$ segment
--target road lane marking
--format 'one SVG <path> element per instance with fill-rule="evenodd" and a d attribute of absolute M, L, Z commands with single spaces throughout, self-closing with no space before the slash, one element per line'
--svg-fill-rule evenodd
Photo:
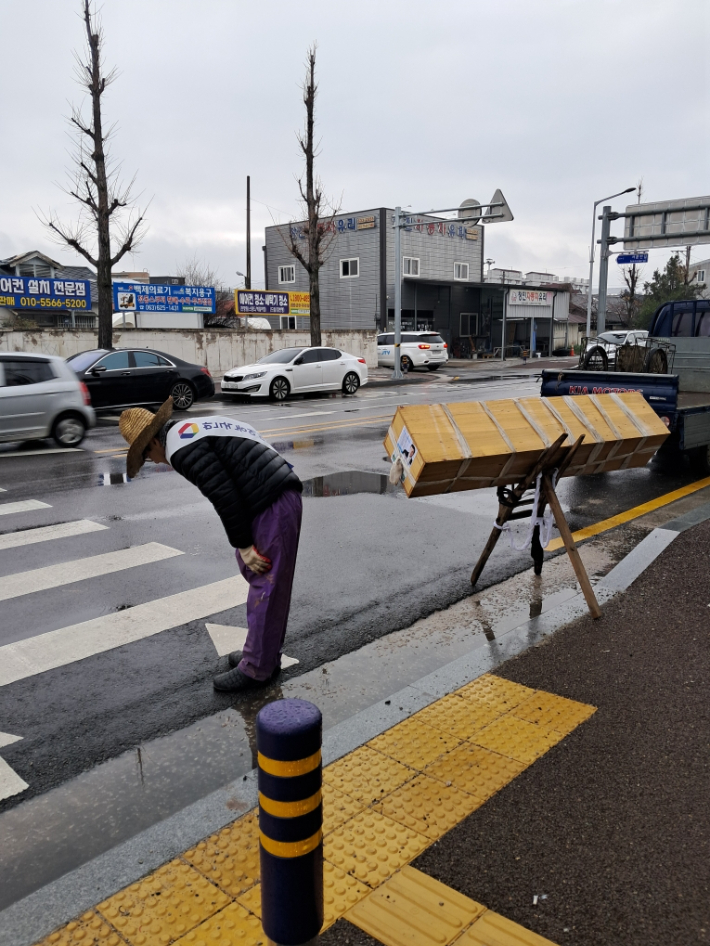
<path fill-rule="evenodd" d="M 216 649 L 218 656 L 222 657 L 234 651 L 243 650 L 248 632 L 247 628 L 206 623 L 206 628 Z M 299 663 L 298 659 L 282 654 L 281 659 L 281 668 L 286 669 Z"/>
<path fill-rule="evenodd" d="M 6 600 L 117 572 L 130 568 L 148 564 L 184 554 L 180 551 L 157 543 L 149 543 L 142 546 L 137 546 L 74 560 L 10 575 L 0 579 L 0 601 Z"/>
<path fill-rule="evenodd" d="M 0 515 L 5 515 L 12 514 L 46 508 L 52 508 L 51 505 L 37 500 L 27 500 L 0 504 Z"/>
<path fill-rule="evenodd" d="M 0 647 L 0 687 L 125 645 L 238 606 L 246 602 L 249 586 L 241 576 L 234 576 L 220 581 L 149 602 L 129 609 L 63 628 Z"/>
<path fill-rule="evenodd" d="M 9 765 L 4 759 L 0 758 L 0 801 L 26 790 L 29 786 Z M 7 733 L 0 732 L 0 749 L 4 747 L 20 741 L 23 737 L 14 735 Z"/>
<path fill-rule="evenodd" d="M 710 486 L 710 476 L 689 485 L 668 493 L 614 516 L 584 528 L 573 533 L 574 542 L 579 542 L 607 531 L 640 517 L 705 488 Z M 563 547 L 563 542 L 561 538 L 555 538 L 546 547 L 546 551 L 555 551 Z"/>
<path fill-rule="evenodd" d="M 109 527 L 90 520 L 79 520 L 41 528 L 24 530 L 0 535 L 0 551 L 11 548 L 19 547 L 51 540 L 70 537 L 108 529 Z"/>
<path fill-rule="evenodd" d="M 81 448 L 46 448 L 48 449 L 34 450 L 27 450 L 8 452 L 0 452 L 0 459 L 12 457 L 19 457 L 45 455 L 72 452 L 86 452 Z"/>

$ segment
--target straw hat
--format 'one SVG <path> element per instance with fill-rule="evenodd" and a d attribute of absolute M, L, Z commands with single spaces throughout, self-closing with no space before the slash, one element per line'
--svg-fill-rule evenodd
<path fill-rule="evenodd" d="M 119 421 L 119 428 L 122 435 L 129 445 L 126 464 L 128 478 L 134 478 L 144 463 L 143 453 L 158 432 L 170 418 L 173 410 L 173 400 L 170 396 L 160 407 L 155 414 L 145 408 L 130 408 L 121 413 Z"/>

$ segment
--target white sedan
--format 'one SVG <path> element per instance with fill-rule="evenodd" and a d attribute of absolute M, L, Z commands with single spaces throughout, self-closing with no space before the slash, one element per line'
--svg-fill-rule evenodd
<path fill-rule="evenodd" d="M 360 386 L 367 383 L 368 373 L 366 360 L 329 347 L 288 348 L 273 352 L 251 365 L 231 369 L 225 374 L 221 383 L 221 392 L 226 395 L 246 395 L 254 397 L 269 397 L 277 401 L 283 401 L 291 394 L 309 393 L 321 391 L 340 390 L 345 394 L 354 395 Z"/>

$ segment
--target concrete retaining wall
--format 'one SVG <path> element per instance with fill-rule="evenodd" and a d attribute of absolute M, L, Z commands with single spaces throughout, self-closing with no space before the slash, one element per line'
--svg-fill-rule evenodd
<path fill-rule="evenodd" d="M 233 367 L 252 363 L 273 351 L 288 347 L 310 346 L 310 333 L 303 331 L 232 331 L 223 329 L 179 330 L 138 330 L 114 331 L 114 347 L 142 347 L 155 349 L 208 368 L 217 379 Z M 15 351 L 56 355 L 66 358 L 79 352 L 96 348 L 98 334 L 88 331 L 4 331 L 0 333 L 0 352 Z M 372 331 L 353 330 L 349 331 L 323 331 L 322 345 L 335 347 L 356 356 L 365 358 L 370 369 L 377 366 L 376 334 Z"/>

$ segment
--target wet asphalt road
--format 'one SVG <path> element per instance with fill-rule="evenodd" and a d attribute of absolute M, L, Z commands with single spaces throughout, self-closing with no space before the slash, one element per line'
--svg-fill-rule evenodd
<path fill-rule="evenodd" d="M 217 413 L 250 421 L 288 458 L 305 484 L 304 523 L 286 651 L 301 662 L 287 674 L 301 674 L 468 595 L 470 570 L 488 534 L 497 508 L 494 490 L 412 501 L 389 489 L 382 441 L 397 403 L 486 399 L 538 393 L 533 379 L 456 385 L 439 380 L 401 388 L 365 388 L 355 399 L 336 396 L 296 399 L 285 405 L 209 402 L 194 407 L 192 415 Z M 107 527 L 103 531 L 0 551 L 0 577 L 156 542 L 182 553 L 177 557 L 6 600 L 2 603 L 0 646 L 235 576 L 235 561 L 216 514 L 194 487 L 166 468 L 151 468 L 130 484 L 121 481 L 124 464 L 122 441 L 115 425 L 93 430 L 79 452 L 23 455 L 39 445 L 0 446 L 0 504 L 35 499 L 51 507 L 0 516 L 0 534 L 89 518 Z M 0 813 L 152 739 L 239 704 L 240 699 L 214 693 L 210 677 L 224 667 L 201 619 L 95 656 L 0 687 L 0 731 L 23 737 L 11 750 L 12 767 L 30 786 L 25 792 L 0 803 Z M 695 479 L 692 471 L 655 462 L 644 470 L 564 481 L 559 491 L 573 529 L 598 521 Z M 500 543 L 484 575 L 483 587 L 529 566 L 529 557 Z M 212 623 L 245 626 L 245 607 L 205 616 Z"/>

